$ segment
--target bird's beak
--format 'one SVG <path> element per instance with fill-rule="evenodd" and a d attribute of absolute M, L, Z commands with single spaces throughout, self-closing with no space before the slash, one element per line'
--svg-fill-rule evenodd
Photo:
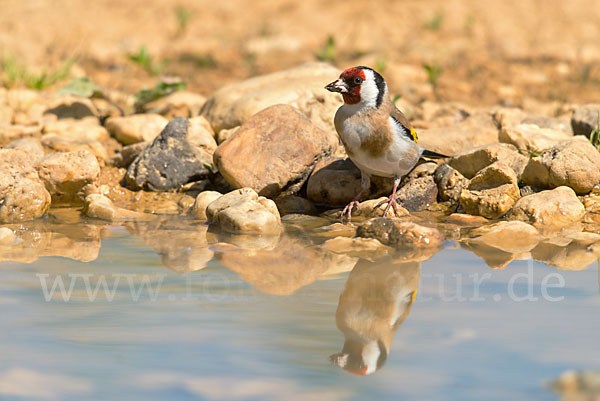
<path fill-rule="evenodd" d="M 337 79 L 336 81 L 332 82 L 326 86 L 325 87 L 328 91 L 342 93 L 346 93 L 348 92 L 348 88 L 345 82 L 341 79 Z"/>

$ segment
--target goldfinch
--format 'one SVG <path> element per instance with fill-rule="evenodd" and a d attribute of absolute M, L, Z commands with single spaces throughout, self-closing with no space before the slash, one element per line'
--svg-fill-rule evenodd
<path fill-rule="evenodd" d="M 336 130 L 344 146 L 348 156 L 361 171 L 361 192 L 342 210 L 342 217 L 346 216 L 350 221 L 352 208 L 358 205 L 358 200 L 370 187 L 370 176 L 394 177 L 394 186 L 390 197 L 377 206 L 387 203 L 384 213 L 385 217 L 391 206 L 397 214 L 396 192 L 401 178 L 412 170 L 422 156 L 430 158 L 443 158 L 448 157 L 441 154 L 423 149 L 418 143 L 418 135 L 404 114 L 391 101 L 385 80 L 379 73 L 369 67 L 358 66 L 344 70 L 338 79 L 325 87 L 328 91 L 341 93 L 345 103 L 337 110 L 334 121 Z"/>

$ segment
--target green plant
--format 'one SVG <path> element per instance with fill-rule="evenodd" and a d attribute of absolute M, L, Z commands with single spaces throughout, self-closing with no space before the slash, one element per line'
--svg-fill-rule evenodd
<path fill-rule="evenodd" d="M 375 70 L 383 74 L 385 71 L 387 67 L 387 62 L 385 59 L 379 58 L 375 60 Z"/>
<path fill-rule="evenodd" d="M 54 70 L 44 70 L 38 73 L 31 71 L 17 61 L 15 57 L 5 52 L 0 63 L 0 69 L 2 73 L 0 77 L 3 86 L 9 87 L 13 87 L 22 85 L 32 89 L 42 90 L 66 78 L 70 75 L 71 69 L 76 60 L 75 56 L 64 61 Z"/>
<path fill-rule="evenodd" d="M 597 149 L 599 149 L 600 141 L 600 111 L 597 115 L 597 120 L 596 127 L 590 134 L 590 135 L 589 139 L 591 144 Z"/>
<path fill-rule="evenodd" d="M 396 94 L 392 99 L 393 104 L 395 105 L 397 102 L 402 96 L 401 94 Z"/>
<path fill-rule="evenodd" d="M 131 53 L 127 54 L 127 58 L 131 61 L 143 68 L 147 72 L 151 75 L 159 75 L 165 70 L 167 66 L 170 62 L 168 59 L 163 59 L 162 61 L 158 61 L 154 60 L 145 44 L 140 46 L 140 47 L 137 53 Z"/>
<path fill-rule="evenodd" d="M 193 16 L 193 12 L 190 10 L 182 6 L 175 7 L 175 16 L 177 23 L 177 30 L 176 37 L 184 34 L 190 21 Z"/>
<path fill-rule="evenodd" d="M 423 67 L 425 70 L 427 74 L 427 78 L 429 83 L 433 86 L 434 90 L 437 88 L 438 80 L 441 75 L 442 71 L 441 67 L 437 61 L 432 62 L 434 63 L 423 63 Z"/>
<path fill-rule="evenodd" d="M 424 22 L 424 26 L 425 28 L 433 31 L 437 31 L 440 29 L 443 22 L 443 14 L 439 12 L 435 14 L 429 19 Z"/>
<path fill-rule="evenodd" d="M 107 101 L 119 110 L 120 114 L 124 115 L 123 109 L 109 98 L 100 87 L 95 84 L 89 77 L 78 77 L 72 79 L 69 83 L 57 92 L 56 96 L 69 95 L 93 99 L 93 98 L 106 100 Z"/>
<path fill-rule="evenodd" d="M 169 82 L 159 81 L 153 89 L 143 89 L 137 92 L 134 96 L 135 101 L 134 106 L 136 112 L 140 112 L 146 104 L 180 90 L 185 90 L 187 86 L 185 82 L 180 81 L 176 82 Z"/>
<path fill-rule="evenodd" d="M 204 54 L 199 54 L 185 53 L 178 57 L 179 62 L 184 63 L 188 63 L 198 68 L 207 69 L 213 69 L 217 67 L 217 62 L 212 55 L 208 53 Z"/>
<path fill-rule="evenodd" d="M 315 55 L 318 60 L 322 61 L 333 62 L 335 57 L 336 51 L 335 40 L 333 36 L 329 35 L 324 45 L 321 49 L 317 51 Z"/>

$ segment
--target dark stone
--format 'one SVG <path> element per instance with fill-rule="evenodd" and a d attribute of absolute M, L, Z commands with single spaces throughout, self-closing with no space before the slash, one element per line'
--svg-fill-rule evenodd
<path fill-rule="evenodd" d="M 150 145 L 139 154 L 129 167 L 125 177 L 127 184 L 133 189 L 140 189 L 158 191 L 162 191 L 179 188 L 186 183 L 196 181 L 207 176 L 212 172 L 208 169 L 212 164 L 212 156 L 200 148 L 190 145 L 186 138 L 189 122 L 185 117 L 176 117 L 169 123 Z"/>
<path fill-rule="evenodd" d="M 582 106 L 576 108 L 573 114 L 571 121 L 572 128 L 575 135 L 584 135 L 589 138 L 592 131 L 597 128 L 598 122 L 598 116 L 600 112 L 600 104 L 590 104 Z"/>
<path fill-rule="evenodd" d="M 399 204 L 406 209 L 411 212 L 424 210 L 437 201 L 438 189 L 432 176 L 424 176 L 411 180 L 397 191 L 397 195 L 396 199 Z"/>

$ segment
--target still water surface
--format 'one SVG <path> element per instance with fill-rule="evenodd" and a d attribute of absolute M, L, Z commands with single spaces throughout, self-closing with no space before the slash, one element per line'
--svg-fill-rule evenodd
<path fill-rule="evenodd" d="M 1 250 L 0 277 L 0 400 L 402 400 L 558 400 L 546 384 L 567 369 L 600 370 L 599 318 L 600 304 L 597 263 L 578 271 L 560 270 L 532 260 L 514 260 L 504 269 L 491 269 L 481 258 L 450 241 L 433 257 L 388 257 L 375 261 L 346 255 L 328 256 L 303 242 L 307 232 L 292 230 L 278 241 L 220 236 L 185 220 L 174 220 L 154 226 L 148 224 L 103 226 L 60 217 L 60 224 L 51 220 L 35 227 L 23 227 L 23 233 L 38 230 L 19 247 Z"/>

